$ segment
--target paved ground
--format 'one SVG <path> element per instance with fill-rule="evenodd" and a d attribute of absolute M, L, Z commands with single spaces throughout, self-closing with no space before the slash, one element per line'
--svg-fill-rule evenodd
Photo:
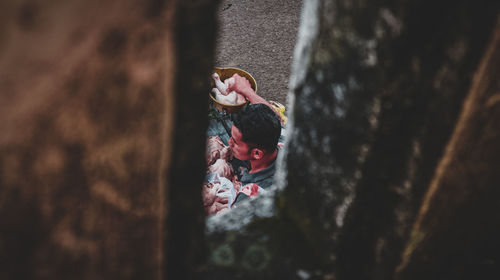
<path fill-rule="evenodd" d="M 288 91 L 288 84 L 294 47 L 297 35 L 300 18 L 300 11 L 302 7 L 302 0 L 223 0 L 220 5 L 218 14 L 219 26 L 216 54 L 216 66 L 223 67 L 236 67 L 246 70 L 256 79 L 258 87 L 258 94 L 269 100 L 274 100 L 286 105 L 286 98 Z"/>

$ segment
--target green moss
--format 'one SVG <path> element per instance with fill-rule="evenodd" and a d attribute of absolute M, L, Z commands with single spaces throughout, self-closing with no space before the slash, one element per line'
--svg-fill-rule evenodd
<path fill-rule="evenodd" d="M 211 255 L 211 259 L 214 264 L 219 266 L 223 266 L 227 267 L 233 265 L 235 261 L 235 258 L 233 250 L 228 244 L 222 244 L 214 250 L 213 251 Z"/>
<path fill-rule="evenodd" d="M 250 246 L 243 255 L 241 263 L 244 268 L 253 271 L 261 271 L 265 269 L 269 264 L 272 258 L 271 254 L 265 246 L 259 244 L 255 244 L 257 245 Z"/>

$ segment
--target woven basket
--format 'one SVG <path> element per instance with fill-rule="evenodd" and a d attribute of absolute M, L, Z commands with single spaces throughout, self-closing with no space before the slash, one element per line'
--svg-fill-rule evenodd
<path fill-rule="evenodd" d="M 221 81 L 231 77 L 236 73 L 241 76 L 246 78 L 250 83 L 253 90 L 257 93 L 257 84 L 255 80 L 252 75 L 245 71 L 241 69 L 232 67 L 221 68 L 219 67 L 215 67 L 213 72 L 217 73 L 220 77 Z M 235 113 L 242 109 L 242 108 L 248 104 L 248 101 L 245 103 L 237 105 L 231 105 L 222 103 L 216 100 L 214 94 L 210 91 L 209 95 L 214 104 L 217 109 L 223 112 L 231 113 Z M 211 85 L 210 89 L 215 88 L 215 81 L 210 77 Z"/>

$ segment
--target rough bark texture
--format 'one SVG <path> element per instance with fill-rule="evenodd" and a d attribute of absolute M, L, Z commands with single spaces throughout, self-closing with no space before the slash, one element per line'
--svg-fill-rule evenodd
<path fill-rule="evenodd" d="M 442 1 L 432 4 L 420 1 L 351 1 L 319 0 L 306 1 L 292 75 L 292 92 L 288 105 L 291 112 L 285 151 L 277 184 L 287 189 L 277 196 L 275 207 L 255 202 L 208 221 L 212 269 L 218 277 L 236 275 L 240 278 L 253 279 L 256 270 L 242 271 L 248 261 L 244 258 L 255 244 L 259 244 L 261 269 L 259 276 L 268 279 L 286 278 L 359 279 L 393 279 L 412 225 L 453 131 L 475 72 L 489 41 L 499 10 L 498 3 L 470 1 Z M 424 265 L 427 247 L 422 247 L 423 253 L 416 252 L 417 269 Z M 492 163 L 477 173 L 495 172 L 494 149 Z M 432 210 L 433 222 L 449 218 Z M 484 186 L 497 186 L 496 176 L 484 181 Z M 461 268 L 453 265 L 446 276 L 457 275 Z M 263 206 L 273 210 L 265 213 L 252 207 Z M 452 228 L 473 226 L 457 222 Z M 495 114 L 488 116 L 493 130 Z M 245 221 L 249 215 L 254 217 L 253 222 Z M 481 200 L 471 200 L 471 204 L 477 205 Z M 448 264 L 442 254 L 441 264 Z M 488 195 L 497 196 L 492 188 Z M 476 244 L 467 248 L 483 248 Z M 461 215 L 462 209 L 452 213 Z M 453 169 L 450 174 L 462 171 Z"/>
<path fill-rule="evenodd" d="M 176 93 L 174 130 L 172 132 L 174 147 L 171 153 L 171 163 L 168 173 L 169 191 L 167 197 L 167 240 L 165 250 L 167 257 L 165 265 L 167 270 L 166 279 L 191 279 L 199 277 L 199 268 L 203 263 L 205 250 L 204 237 L 204 227 L 205 214 L 201 197 L 201 190 L 206 168 L 205 156 L 206 131 L 208 123 L 208 89 L 210 88 L 209 79 L 214 63 L 216 23 L 215 12 L 218 1 L 208 0 L 200 1 L 179 1 L 176 11 L 176 29 L 175 44 L 177 51 L 177 64 L 176 83 L 174 92 Z"/>
<path fill-rule="evenodd" d="M 192 270 L 204 249 L 188 240 L 202 240 L 203 222 L 199 188 L 203 166 L 204 137 L 187 133 L 206 130 L 206 123 L 192 121 L 206 119 L 208 78 L 213 63 L 214 41 L 205 39 L 214 37 L 216 1 L 71 1 L 3 1 L 0 5 L 0 120 L 0 243 L 0 279 L 156 279 Z M 193 170 L 200 170 L 195 177 L 188 176 Z M 176 245 L 180 242 L 184 243 L 183 249 Z M 189 36 L 183 37 L 181 32 L 188 32 Z M 174 215 L 181 215 L 183 219 L 176 219 Z M 182 206 L 176 199 L 188 204 Z"/>
<path fill-rule="evenodd" d="M 276 190 L 206 221 L 207 243 L 203 239 L 203 213 L 200 190 L 203 173 L 208 79 L 213 63 L 216 1 L 70 1 L 54 3 L 3 1 L 0 8 L 0 84 L 2 91 L 0 98 L 0 279 L 9 279 L 253 279 L 470 279 L 490 276 L 498 280 L 498 210 L 499 106 L 499 27 L 494 28 L 500 8 L 498 2 L 445 0 L 430 4 L 417 0 L 379 1 L 306 0 L 292 74 L 287 142 L 280 155 Z M 210 254 L 204 258 L 204 245 L 208 246 Z"/>
<path fill-rule="evenodd" d="M 500 175 L 498 171 L 500 167 L 500 133 L 498 129 L 500 118 L 500 83 L 498 77 L 500 70 L 500 17 L 492 40 L 474 77 L 473 84 L 469 92 L 455 130 L 436 171 L 429 189 L 423 202 L 404 255 L 403 262 L 399 268 L 399 279 L 497 279 L 500 275 L 500 259 L 498 253 L 500 249 L 499 234 L 500 214 L 499 196 Z"/>
<path fill-rule="evenodd" d="M 393 35 L 377 39 L 377 55 L 379 63 L 370 95 L 380 104 L 380 112 L 367 157 L 361 169 L 362 175 L 356 187 L 356 197 L 350 209 L 338 245 L 338 276 L 344 279 L 386 279 L 392 277 L 395 266 L 399 264 L 402 249 L 424 193 L 427 189 L 453 129 L 480 58 L 489 39 L 498 11 L 498 5 L 493 8 L 471 1 L 442 1 L 431 6 L 416 0 L 377 6 L 378 16 L 387 28 L 384 33 Z M 372 24 L 377 27 L 377 20 Z"/>
<path fill-rule="evenodd" d="M 304 81 L 295 90 L 294 122 L 287 162 L 288 188 L 285 193 L 287 214 L 299 225 L 312 247 L 316 248 L 325 270 L 333 270 L 339 279 L 390 279 L 400 261 L 401 252 L 422 197 L 453 129 L 473 74 L 490 35 L 498 9 L 470 1 L 442 1 L 431 6 L 420 1 L 357 1 L 319 1 L 319 28 Z M 343 210 L 349 204 L 346 219 L 342 220 Z"/>

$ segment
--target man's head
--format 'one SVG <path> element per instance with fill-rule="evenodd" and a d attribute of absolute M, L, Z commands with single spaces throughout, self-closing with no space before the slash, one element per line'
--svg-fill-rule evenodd
<path fill-rule="evenodd" d="M 233 121 L 232 136 L 229 143 L 235 157 L 241 160 L 247 160 L 258 159 L 266 154 L 275 152 L 281 131 L 281 127 L 279 119 L 275 112 L 267 106 L 263 104 L 253 104 L 245 107 L 244 109 L 234 116 Z"/>

